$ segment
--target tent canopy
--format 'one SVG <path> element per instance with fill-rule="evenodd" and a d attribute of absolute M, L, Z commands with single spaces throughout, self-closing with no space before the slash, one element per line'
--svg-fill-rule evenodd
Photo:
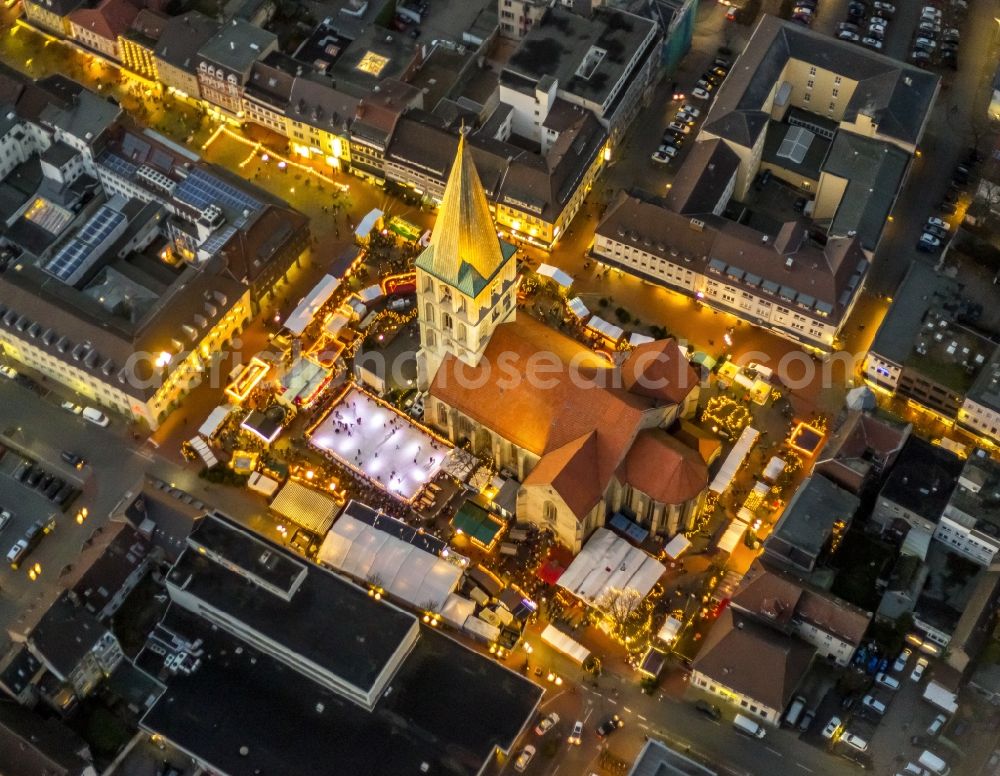
<path fill-rule="evenodd" d="M 383 215 L 382 211 L 378 209 L 374 209 L 365 215 L 355 230 L 355 237 L 362 239 L 366 239 Z"/>
<path fill-rule="evenodd" d="M 442 612 L 461 579 L 462 568 L 406 540 L 400 536 L 345 513 L 336 522 L 326 536 L 318 552 L 319 561 L 358 580 L 376 583 L 391 595 L 419 609 Z M 394 528 L 397 521 L 387 518 L 388 528 Z"/>
<path fill-rule="evenodd" d="M 748 527 L 746 523 L 739 520 L 734 519 L 729 525 L 718 543 L 718 548 L 723 551 L 731 554 L 741 540 L 745 531 Z"/>
<path fill-rule="evenodd" d="M 249 489 L 256 491 L 270 498 L 277 491 L 279 484 L 277 481 L 258 472 L 254 472 L 249 476 L 248 485 Z"/>
<path fill-rule="evenodd" d="M 341 280 L 331 275 L 325 275 L 323 279 L 303 298 L 293 312 L 289 315 L 284 324 L 284 328 L 296 336 L 300 335 L 312 320 L 323 305 L 329 300 L 333 293 L 340 284 Z"/>
<path fill-rule="evenodd" d="M 587 324 L 588 329 L 603 336 L 609 340 L 616 342 L 625 334 L 623 329 L 595 315 L 591 317 Z"/>
<path fill-rule="evenodd" d="M 683 626 L 683 622 L 669 615 L 657 634 L 659 639 L 667 644 L 671 644 L 677 637 Z"/>
<path fill-rule="evenodd" d="M 755 429 L 748 426 L 743 431 L 710 485 L 709 489 L 713 492 L 721 494 L 728 489 L 754 444 L 759 436 L 759 432 Z"/>
<path fill-rule="evenodd" d="M 270 506 L 271 510 L 301 527 L 320 535 L 329 529 L 338 510 L 337 502 L 322 493 L 295 481 L 289 481 L 279 492 Z"/>
<path fill-rule="evenodd" d="M 564 271 L 549 264 L 543 263 L 538 267 L 537 274 L 550 278 L 559 285 L 564 288 L 569 288 L 573 282 L 573 278 Z"/>
<path fill-rule="evenodd" d="M 654 341 L 654 338 L 634 331 L 629 338 L 629 344 L 633 346 L 649 343 Z"/>
<path fill-rule="evenodd" d="M 773 482 L 776 481 L 783 471 L 786 463 L 784 460 L 774 455 L 769 461 L 763 473 L 763 479 Z"/>
<path fill-rule="evenodd" d="M 600 609 L 607 591 L 634 589 L 643 599 L 649 593 L 665 571 L 665 567 L 640 549 L 605 528 L 598 528 L 558 581 L 559 586 L 567 590 L 590 605 Z"/>
<path fill-rule="evenodd" d="M 579 664 L 583 664 L 589 656 L 590 652 L 582 645 L 549 623 L 543 631 L 541 635 L 542 640 L 560 652 L 566 655 Z"/>
<path fill-rule="evenodd" d="M 448 596 L 444 606 L 440 611 L 441 616 L 447 622 L 457 628 L 461 628 L 469 617 L 473 615 L 476 606 L 474 602 L 459 595 L 453 593 Z"/>
<path fill-rule="evenodd" d="M 225 419 L 229 414 L 232 408 L 228 405 L 221 405 L 212 410 L 210 414 L 199 428 L 198 433 L 207 438 L 212 436 L 219 428 Z"/>
<path fill-rule="evenodd" d="M 461 531 L 479 544 L 488 547 L 493 543 L 503 527 L 503 523 L 471 500 L 467 500 L 453 517 L 451 523 L 454 528 Z"/>
<path fill-rule="evenodd" d="M 580 297 L 575 297 L 568 302 L 569 310 L 576 316 L 581 319 L 587 317 L 590 313 L 590 312 Z"/>
<path fill-rule="evenodd" d="M 665 547 L 664 551 L 668 557 L 675 559 L 685 552 L 691 545 L 691 543 L 684 534 L 679 533 L 671 539 Z"/>

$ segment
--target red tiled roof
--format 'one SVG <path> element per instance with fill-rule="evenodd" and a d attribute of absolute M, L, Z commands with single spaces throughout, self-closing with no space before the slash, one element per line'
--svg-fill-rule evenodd
<path fill-rule="evenodd" d="M 113 41 L 117 40 L 118 36 L 127 31 L 140 10 L 126 0 L 104 0 L 94 9 L 79 9 L 68 14 L 71 22 L 104 38 Z"/>
<path fill-rule="evenodd" d="M 662 399 L 679 404 L 683 402 L 694 388 L 699 385 L 699 377 L 681 351 L 674 339 L 664 339 L 642 344 L 634 349 L 622 366 L 623 383 L 625 388 L 633 393 L 655 399 Z"/>
<path fill-rule="evenodd" d="M 697 497 L 706 489 L 708 482 L 708 469 L 696 451 L 688 447 L 660 429 L 647 429 L 639 433 L 618 470 L 617 478 L 658 502 L 670 505 L 683 504 Z"/>

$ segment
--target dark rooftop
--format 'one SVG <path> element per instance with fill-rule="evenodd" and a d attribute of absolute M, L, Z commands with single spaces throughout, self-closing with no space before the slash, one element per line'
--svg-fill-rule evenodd
<path fill-rule="evenodd" d="M 130 576 L 146 561 L 150 548 L 149 542 L 130 527 L 126 527 L 119 531 L 100 557 L 94 562 L 74 587 L 74 592 L 84 607 L 96 614 L 102 611 L 108 603 L 121 589 Z"/>
<path fill-rule="evenodd" d="M 286 649 L 322 667 L 363 691 L 372 686 L 414 625 L 415 617 L 389 604 L 373 600 L 360 589 L 322 567 L 294 560 L 290 553 L 263 538 L 252 535 L 219 514 L 207 517 L 192 533 L 192 547 L 182 554 L 167 580 L 231 618 L 283 645 Z M 289 601 L 259 586 L 252 578 L 226 568 L 193 548 L 201 541 L 232 563 L 282 587 L 291 584 L 293 574 L 303 574 Z"/>
<path fill-rule="evenodd" d="M 27 647 L 23 645 L 13 650 L 11 656 L 5 667 L 0 672 L 0 685 L 12 695 L 17 696 L 28 686 L 41 667 L 39 660 L 29 651 Z"/>
<path fill-rule="evenodd" d="M 813 556 L 818 555 L 830 537 L 835 521 L 850 522 L 860 503 L 858 498 L 821 476 L 814 476 L 805 480 L 789 501 L 768 540 L 777 539 Z"/>
<path fill-rule="evenodd" d="M 73 731 L 55 719 L 44 719 L 31 711 L 12 702 L 0 702 L 0 773 L 19 776 L 80 776 L 95 772 L 87 745 Z"/>
<path fill-rule="evenodd" d="M 915 436 L 910 436 L 905 443 L 882 488 L 880 496 L 932 522 L 937 522 L 950 498 L 963 467 L 962 461 L 953 452 Z"/>
<path fill-rule="evenodd" d="M 65 591 L 52 605 L 32 631 L 29 640 L 36 652 L 41 654 L 54 671 L 64 680 L 70 675 L 80 662 L 109 631 L 88 611 L 73 604 Z"/>
<path fill-rule="evenodd" d="M 159 733 L 219 771 L 235 776 L 327 773 L 331 763 L 336 773 L 357 776 L 393 776 L 420 773 L 425 762 L 431 774 L 470 776 L 478 773 L 497 747 L 507 751 L 532 716 L 543 691 L 528 680 L 431 629 L 423 629 L 414 648 L 373 710 L 368 712 L 226 634 L 212 630 L 187 613 L 172 609 L 168 616 L 168 626 L 187 637 L 204 639 L 206 657 L 194 675 L 172 677 L 163 696 L 144 718 L 142 728 Z M 331 607 L 323 615 L 335 619 L 341 610 Z"/>

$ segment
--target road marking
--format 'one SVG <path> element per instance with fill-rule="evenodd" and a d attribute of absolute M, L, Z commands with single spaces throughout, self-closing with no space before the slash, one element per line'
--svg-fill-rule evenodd
<path fill-rule="evenodd" d="M 639 720 L 646 721 L 647 721 L 647 718 L 641 715 L 637 715 Z"/>
<path fill-rule="evenodd" d="M 645 730 L 650 730 L 650 727 L 644 724 L 642 724 L 640 723 L 639 727 Z"/>
<path fill-rule="evenodd" d="M 765 746 L 765 748 L 773 754 L 777 756 L 782 757 L 783 755 L 781 752 L 769 746 Z"/>
<path fill-rule="evenodd" d="M 591 708 L 589 708 L 585 716 L 583 721 L 586 723 L 589 719 L 594 710 L 592 706 Z"/>
<path fill-rule="evenodd" d="M 624 711 L 629 713 L 633 713 L 631 709 L 627 707 L 623 707 Z"/>
<path fill-rule="evenodd" d="M 812 769 L 802 764 L 797 762 L 796 765 L 800 768 L 807 772 L 812 773 L 813 771 Z"/>
<path fill-rule="evenodd" d="M 617 701 L 609 697 L 604 700 L 606 700 L 610 703 L 614 705 L 617 705 Z"/>

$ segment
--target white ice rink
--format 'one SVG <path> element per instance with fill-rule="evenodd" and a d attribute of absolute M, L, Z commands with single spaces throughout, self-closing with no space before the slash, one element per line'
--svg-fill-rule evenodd
<path fill-rule="evenodd" d="M 440 471 L 450 447 L 412 424 L 407 417 L 387 407 L 356 388 L 351 388 L 315 428 L 309 441 L 313 446 L 329 454 L 370 479 L 385 490 L 408 501 Z"/>

